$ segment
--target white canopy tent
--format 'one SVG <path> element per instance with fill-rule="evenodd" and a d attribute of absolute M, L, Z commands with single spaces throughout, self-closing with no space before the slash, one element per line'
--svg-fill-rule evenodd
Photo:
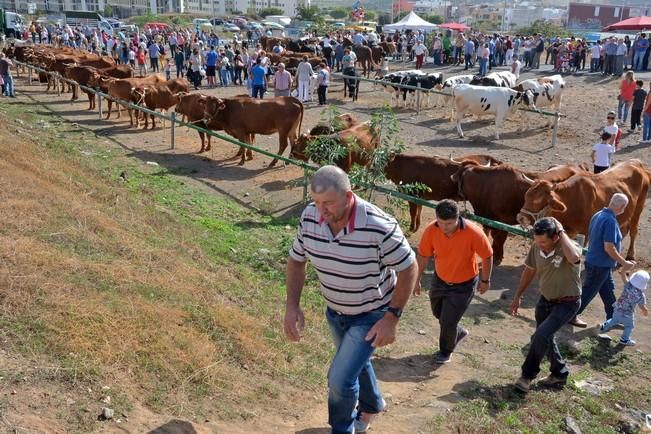
<path fill-rule="evenodd" d="M 398 22 L 392 24 L 384 25 L 383 30 L 384 32 L 408 30 L 416 31 L 417 30 L 422 30 L 428 32 L 437 29 L 439 26 L 428 22 L 418 16 L 415 12 L 411 11 L 411 12 Z"/>

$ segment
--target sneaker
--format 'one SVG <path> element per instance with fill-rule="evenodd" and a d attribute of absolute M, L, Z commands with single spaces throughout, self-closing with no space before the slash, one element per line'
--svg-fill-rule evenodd
<path fill-rule="evenodd" d="M 516 389 L 524 393 L 528 393 L 531 385 L 531 380 L 527 378 L 521 376 L 515 383 L 514 386 Z"/>
<path fill-rule="evenodd" d="M 546 377 L 538 381 L 537 384 L 544 387 L 549 387 L 562 386 L 566 385 L 567 381 L 567 377 L 563 377 L 552 374 L 551 374 Z"/>
<path fill-rule="evenodd" d="M 611 341 L 612 339 L 608 334 L 602 333 L 597 335 L 598 338 L 603 340 L 606 341 Z"/>
<path fill-rule="evenodd" d="M 451 355 L 446 355 L 438 351 L 438 352 L 434 354 L 434 363 L 437 364 L 445 364 L 449 363 L 451 359 Z"/>
<path fill-rule="evenodd" d="M 379 413 L 372 414 L 368 414 L 368 421 L 365 422 L 363 419 L 363 415 L 366 413 L 359 412 L 356 419 L 354 421 L 354 433 L 364 433 L 368 431 L 372 421 Z M 382 406 L 380 412 L 383 412 L 386 408 L 387 405 L 385 400 L 382 398 Z"/>
<path fill-rule="evenodd" d="M 460 332 L 458 332 L 456 340 L 456 345 L 460 344 L 463 340 L 469 336 L 469 333 L 467 329 L 462 328 Z"/>
<path fill-rule="evenodd" d="M 605 323 L 601 323 L 600 325 L 599 323 L 599 330 L 600 332 L 604 332 L 606 331 L 604 325 L 605 327 Z"/>
<path fill-rule="evenodd" d="M 620 345 L 629 346 L 635 346 L 636 344 L 636 342 L 635 341 L 631 339 L 625 340 L 620 338 L 619 343 Z"/>
<path fill-rule="evenodd" d="M 579 328 L 586 328 L 588 324 L 584 321 L 578 318 L 579 317 L 575 317 L 568 321 L 568 324 L 572 325 Z"/>

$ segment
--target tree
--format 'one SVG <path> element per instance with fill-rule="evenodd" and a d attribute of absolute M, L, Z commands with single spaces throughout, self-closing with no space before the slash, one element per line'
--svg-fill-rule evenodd
<path fill-rule="evenodd" d="M 266 17 L 270 15 L 283 15 L 283 10 L 279 8 L 269 7 L 271 8 L 265 8 L 257 12 L 257 14 L 263 17 Z"/>
<path fill-rule="evenodd" d="M 429 15 L 424 15 L 422 18 L 426 21 L 433 24 L 440 24 L 444 23 L 444 19 L 442 16 L 435 14 L 427 14 Z"/>
<path fill-rule="evenodd" d="M 297 13 L 303 20 L 316 22 L 322 20 L 320 13 L 320 9 L 316 6 L 298 6 L 296 9 Z"/>
<path fill-rule="evenodd" d="M 366 12 L 365 10 L 365 15 L 364 19 L 370 21 L 374 21 L 377 17 L 377 13 L 374 11 L 367 10 Z"/>
<path fill-rule="evenodd" d="M 103 15 L 106 17 L 112 17 L 113 15 L 113 8 L 111 5 L 107 4 L 106 4 L 103 10 Z"/>
<path fill-rule="evenodd" d="M 546 20 L 535 20 L 531 25 L 523 27 L 517 29 L 515 33 L 518 33 L 522 35 L 532 35 L 536 33 L 539 33 L 547 37 L 553 37 L 557 36 L 562 37 L 567 37 L 572 36 L 571 32 L 564 28 L 554 24 L 550 21 Z"/>
<path fill-rule="evenodd" d="M 343 19 L 349 16 L 349 9 L 341 7 L 339 7 L 330 11 L 330 14 L 333 18 L 338 19 Z"/>

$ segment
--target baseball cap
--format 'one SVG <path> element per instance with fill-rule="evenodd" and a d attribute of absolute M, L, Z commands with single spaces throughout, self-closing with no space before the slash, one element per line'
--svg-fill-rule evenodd
<path fill-rule="evenodd" d="M 629 280 L 629 283 L 635 287 L 642 290 L 646 290 L 649 279 L 650 278 L 649 273 L 643 270 L 639 270 L 632 275 Z"/>

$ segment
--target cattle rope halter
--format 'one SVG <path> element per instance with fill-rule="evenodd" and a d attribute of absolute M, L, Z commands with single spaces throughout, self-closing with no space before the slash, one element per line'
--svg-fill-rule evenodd
<path fill-rule="evenodd" d="M 533 212 L 523 207 L 520 211 L 519 213 L 524 214 L 530 216 L 533 220 L 533 222 L 535 222 L 541 217 L 545 216 L 550 207 L 551 206 L 547 205 L 539 211 L 537 212 Z"/>

